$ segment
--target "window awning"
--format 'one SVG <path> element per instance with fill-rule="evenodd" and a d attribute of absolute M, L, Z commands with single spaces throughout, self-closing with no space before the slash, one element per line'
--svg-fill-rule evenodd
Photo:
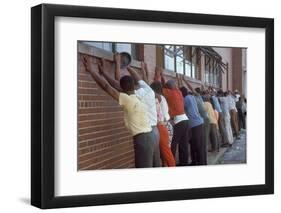
<path fill-rule="evenodd" d="M 227 66 L 222 60 L 222 59 L 221 55 L 216 52 L 212 47 L 199 47 L 199 48 L 204 54 L 213 59 L 217 63 L 218 69 L 219 71 L 224 73 L 224 70 L 228 71 L 227 70 Z"/>

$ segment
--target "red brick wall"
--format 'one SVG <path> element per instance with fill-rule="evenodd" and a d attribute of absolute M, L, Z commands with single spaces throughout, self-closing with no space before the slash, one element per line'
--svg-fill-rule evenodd
<path fill-rule="evenodd" d="M 134 156 L 131 137 L 125 127 L 123 120 L 123 113 L 122 109 L 115 100 L 114 100 L 101 89 L 87 72 L 85 72 L 83 64 L 81 62 L 80 57 L 78 57 L 78 125 L 78 170 L 103 169 L 134 167 Z M 108 61 L 106 71 L 111 72 L 113 70 Z"/>
<path fill-rule="evenodd" d="M 156 64 L 156 46 L 154 45 L 144 45 L 144 58 L 143 56 L 145 63 L 146 61 L 149 72 L 148 75 L 148 79 L 151 83 L 153 81 L 154 77 L 154 71 Z"/>

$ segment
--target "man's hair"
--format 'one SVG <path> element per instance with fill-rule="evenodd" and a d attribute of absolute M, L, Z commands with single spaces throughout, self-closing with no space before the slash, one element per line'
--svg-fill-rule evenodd
<path fill-rule="evenodd" d="M 176 87 L 176 84 L 174 80 L 172 79 L 171 79 L 166 82 L 166 86 L 170 89 L 172 89 Z"/>
<path fill-rule="evenodd" d="M 130 91 L 134 91 L 134 81 L 132 77 L 128 75 L 123 76 L 120 80 L 120 85 L 123 91 L 126 92 Z"/>
<path fill-rule="evenodd" d="M 162 94 L 162 87 L 161 82 L 157 81 L 155 81 L 149 86 L 152 88 L 154 92 L 160 95 Z"/>
<path fill-rule="evenodd" d="M 223 92 L 220 88 L 217 92 L 218 97 L 219 96 L 223 96 Z"/>
<path fill-rule="evenodd" d="M 210 102 L 210 98 L 208 94 L 207 96 L 206 94 L 202 96 L 203 101 L 206 102 Z"/>
<path fill-rule="evenodd" d="M 198 86 L 196 89 L 195 87 L 195 91 L 199 94 L 201 94 L 201 90 Z"/>
<path fill-rule="evenodd" d="M 186 97 L 188 95 L 188 91 L 186 87 L 185 88 L 184 86 L 180 88 L 180 90 L 182 94 L 183 97 Z"/>

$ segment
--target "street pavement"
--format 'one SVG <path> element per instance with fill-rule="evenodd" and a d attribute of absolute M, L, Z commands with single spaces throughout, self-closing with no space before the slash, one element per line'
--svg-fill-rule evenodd
<path fill-rule="evenodd" d="M 233 144 L 232 147 L 220 147 L 220 148 L 219 152 L 208 152 L 207 157 L 207 165 L 229 164 L 237 164 L 246 163 L 246 130 L 241 129 L 240 139 L 236 139 Z M 177 162 L 178 164 L 178 151 L 176 155 Z M 191 158 L 190 157 L 189 162 L 191 162 Z M 189 152 L 189 156 L 191 157 L 191 155 Z M 210 148 L 209 146 L 208 149 Z M 190 152 L 190 147 L 189 150 Z"/>
<path fill-rule="evenodd" d="M 241 129 L 240 139 L 236 139 L 232 146 L 233 147 L 228 148 L 220 158 L 218 159 L 217 164 L 237 164 L 246 163 L 246 130 Z"/>

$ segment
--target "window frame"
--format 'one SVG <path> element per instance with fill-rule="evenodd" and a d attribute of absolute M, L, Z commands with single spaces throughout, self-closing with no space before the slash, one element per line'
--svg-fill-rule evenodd
<path fill-rule="evenodd" d="M 176 45 L 163 45 L 163 62 L 164 68 L 174 72 L 177 73 L 182 74 L 193 79 L 197 79 L 198 81 L 198 75 L 200 64 L 198 64 L 198 51 L 201 51 L 196 46 Z M 173 70 L 166 66 L 166 57 L 174 58 L 173 59 Z M 182 62 L 183 66 L 182 67 L 183 71 L 178 73 L 178 69 L 177 64 L 178 63 L 177 59 L 178 57 L 182 57 L 183 61 Z M 181 47 L 182 54 L 178 55 L 176 48 Z M 190 66 L 190 75 L 188 75 L 186 67 L 186 65 Z M 170 48 L 166 48 L 166 46 L 169 46 L 173 48 L 172 51 Z M 166 54 L 166 52 L 170 52 L 172 54 L 170 55 Z M 191 51 L 190 52 L 188 56 L 187 51 Z M 173 57 L 170 56 L 172 55 Z"/>
<path fill-rule="evenodd" d="M 213 58 L 205 54 L 204 57 L 205 57 L 204 82 L 206 84 L 215 87 L 221 87 L 221 72 L 218 68 L 218 62 Z"/>
<path fill-rule="evenodd" d="M 136 60 L 140 60 L 140 56 L 138 44 L 130 43 L 114 42 L 107 42 L 91 41 L 83 41 L 83 43 L 90 44 L 88 43 L 93 43 L 92 46 L 94 46 L 96 48 L 102 49 L 102 50 L 110 52 L 114 54 L 115 53 L 117 53 L 117 45 L 120 44 L 127 44 L 131 46 L 131 52 L 129 52 L 132 58 L 132 59 Z M 102 48 L 98 46 L 93 45 L 94 43 L 99 44 L 103 44 L 101 45 L 108 44 L 111 48 L 111 50 L 105 49 L 107 48 Z"/>

